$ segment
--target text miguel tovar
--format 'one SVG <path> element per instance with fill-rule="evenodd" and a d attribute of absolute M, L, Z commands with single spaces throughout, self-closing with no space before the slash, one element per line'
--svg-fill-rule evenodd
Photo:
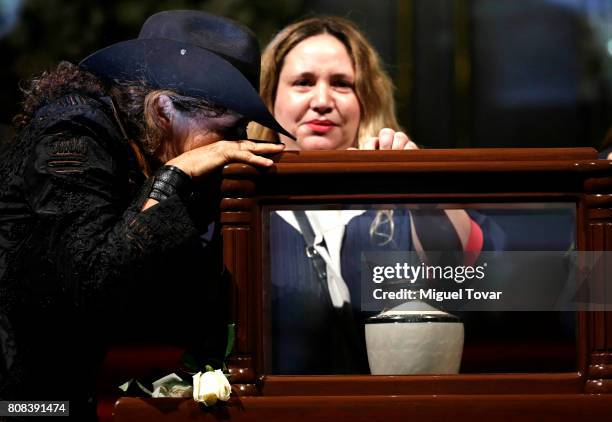
<path fill-rule="evenodd" d="M 392 266 L 375 266 L 372 270 L 372 281 L 377 284 L 387 281 L 402 281 L 412 284 L 419 280 L 451 280 L 459 284 L 467 280 L 481 280 L 486 276 L 485 271 L 487 263 L 477 266 L 446 266 L 421 264 L 416 266 L 405 263 L 397 263 Z M 398 290 L 388 291 L 381 288 L 373 289 L 372 295 L 375 300 L 426 300 L 440 302 L 446 300 L 499 300 L 503 292 L 498 291 L 479 291 L 475 289 L 468 288 L 451 291 L 438 291 L 433 288 L 410 289 L 404 288 Z"/>
<path fill-rule="evenodd" d="M 413 290 L 404 288 L 396 291 L 386 291 L 382 289 L 374 289 L 372 293 L 374 300 L 397 300 L 406 301 L 410 300 L 433 301 L 439 302 L 453 300 L 497 300 L 501 299 L 502 291 L 479 291 L 475 289 L 468 288 L 464 288 L 453 291 L 438 291 L 434 288 Z"/>

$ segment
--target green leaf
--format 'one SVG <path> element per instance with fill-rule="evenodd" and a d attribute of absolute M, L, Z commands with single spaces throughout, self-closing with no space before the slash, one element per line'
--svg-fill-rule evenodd
<path fill-rule="evenodd" d="M 118 386 L 118 388 L 124 392 L 128 392 L 126 391 L 128 390 L 130 385 L 133 381 L 133 379 L 131 379 Z"/>
<path fill-rule="evenodd" d="M 205 365 L 205 372 L 214 371 L 214 368 L 213 367 L 209 365 Z"/>
<path fill-rule="evenodd" d="M 232 351 L 234 346 L 235 338 L 235 325 L 233 322 L 232 324 L 228 324 L 228 333 L 226 349 L 225 354 L 225 359 Z"/>

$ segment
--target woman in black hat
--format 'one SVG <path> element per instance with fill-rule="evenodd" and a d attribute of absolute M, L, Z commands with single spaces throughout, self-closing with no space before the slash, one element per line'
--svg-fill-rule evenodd
<path fill-rule="evenodd" d="M 215 213 L 215 171 L 231 160 L 266 166 L 272 161 L 260 155 L 280 152 L 284 146 L 244 141 L 247 123 L 252 120 L 286 134 L 269 113 L 257 94 L 259 75 L 259 47 L 251 31 L 231 21 L 196 11 L 169 11 L 153 15 L 144 23 L 139 38 L 119 43 L 92 54 L 76 66 L 65 62 L 34 80 L 25 89 L 24 112 L 15 120 L 21 132 L 2 154 L 0 196 L 0 400 L 70 400 L 70 414 L 79 420 L 95 419 L 94 380 L 109 335 L 127 327 L 140 335 L 169 332 L 202 355 L 223 350 L 225 323 L 220 291 Z M 134 316 L 143 318 L 134 325 Z"/>

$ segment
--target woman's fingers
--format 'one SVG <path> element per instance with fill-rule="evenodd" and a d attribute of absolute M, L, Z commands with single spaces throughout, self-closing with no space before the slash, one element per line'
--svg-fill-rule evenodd
<path fill-rule="evenodd" d="M 416 150 L 420 148 L 414 143 L 414 142 L 410 141 L 405 145 L 404 150 Z"/>
<path fill-rule="evenodd" d="M 274 161 L 259 154 L 269 154 L 278 153 L 284 150 L 285 145 L 281 144 L 257 143 L 249 141 L 239 141 L 233 143 L 238 145 L 238 148 L 227 162 L 232 161 L 238 161 L 256 165 L 267 166 L 271 166 Z"/>
<path fill-rule="evenodd" d="M 379 150 L 387 150 L 392 149 L 395 135 L 396 132 L 392 129 L 388 128 L 383 128 L 379 133 Z"/>
<path fill-rule="evenodd" d="M 392 149 L 395 150 L 412 150 L 419 149 L 417 145 L 408 137 L 408 135 L 403 132 L 395 132 L 393 140 Z"/>
<path fill-rule="evenodd" d="M 225 161 L 224 159 L 223 165 L 232 162 L 241 162 L 265 167 L 273 165 L 273 160 L 254 154 L 247 150 L 237 150 L 229 152 Z"/>
<path fill-rule="evenodd" d="M 240 141 L 219 141 L 230 145 L 224 146 L 230 148 L 236 145 L 239 150 L 244 150 L 262 154 L 271 153 L 277 153 L 282 151 L 286 148 L 284 144 L 268 143 L 258 142 L 254 142 L 246 140 Z"/>
<path fill-rule="evenodd" d="M 259 143 L 248 141 L 220 141 L 218 147 L 223 151 L 225 158 L 223 165 L 233 161 L 237 161 L 255 165 L 265 166 L 269 166 L 273 164 L 273 162 L 270 158 L 263 157 L 259 154 L 271 154 L 281 152 L 285 147 L 283 144 Z"/>
<path fill-rule="evenodd" d="M 404 132 L 397 132 L 390 128 L 382 128 L 378 137 L 371 137 L 366 139 L 362 146 L 362 149 L 373 150 L 379 149 L 382 150 L 405 150 L 418 149 L 417 145 L 413 142 L 410 139 Z"/>
<path fill-rule="evenodd" d="M 188 151 L 169 161 L 167 164 L 175 165 L 192 177 L 197 178 L 211 172 L 224 165 L 230 162 L 236 161 L 261 166 L 270 166 L 274 162 L 260 154 L 272 154 L 281 152 L 286 147 L 281 144 L 261 143 L 257 143 L 249 141 L 219 141 L 217 142 Z"/>
<path fill-rule="evenodd" d="M 401 150 L 406 149 L 406 146 L 410 141 L 409 137 L 404 133 L 402 132 L 395 132 L 393 139 L 392 148 L 392 149 L 397 150 Z"/>
<path fill-rule="evenodd" d="M 362 149 L 367 150 L 374 150 L 378 149 L 378 137 L 370 137 L 365 140 L 365 141 L 362 146 Z"/>

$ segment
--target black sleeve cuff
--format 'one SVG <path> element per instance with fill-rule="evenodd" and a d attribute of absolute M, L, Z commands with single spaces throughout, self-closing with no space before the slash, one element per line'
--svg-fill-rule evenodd
<path fill-rule="evenodd" d="M 152 187 L 148 197 L 156 200 L 160 202 L 175 194 L 177 194 L 183 201 L 189 201 L 193 195 L 194 188 L 194 184 L 190 176 L 177 167 L 169 165 L 164 165 L 158 169 L 154 176 Z"/>

